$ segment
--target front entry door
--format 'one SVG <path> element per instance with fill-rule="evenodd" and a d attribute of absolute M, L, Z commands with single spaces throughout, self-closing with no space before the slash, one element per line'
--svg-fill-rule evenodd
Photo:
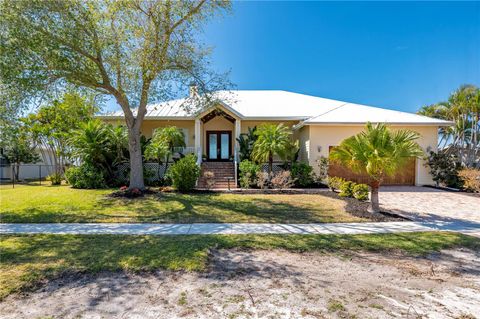
<path fill-rule="evenodd" d="M 213 161 L 228 161 L 231 156 L 231 131 L 207 131 L 207 152 L 208 160 Z"/>

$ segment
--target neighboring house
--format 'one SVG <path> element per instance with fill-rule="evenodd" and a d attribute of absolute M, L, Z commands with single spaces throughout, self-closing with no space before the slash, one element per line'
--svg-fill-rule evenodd
<path fill-rule="evenodd" d="M 49 150 L 42 150 L 38 152 L 40 157 L 40 161 L 33 163 L 23 164 L 25 163 L 20 164 L 19 175 L 18 177 L 20 181 L 27 180 L 32 180 L 45 179 L 49 175 L 53 173 L 54 169 L 53 153 Z M 12 181 L 12 165 L 8 161 L 4 159 L 0 159 L 0 181 Z"/>
<path fill-rule="evenodd" d="M 186 138 L 187 152 L 197 153 L 200 164 L 203 155 L 208 163 L 223 161 L 227 164 L 206 164 L 208 169 L 218 167 L 229 170 L 233 165 L 228 162 L 236 162 L 238 158 L 236 138 L 242 133 L 246 133 L 249 127 L 254 127 L 264 123 L 283 123 L 293 129 L 293 138 L 300 141 L 300 160 L 308 163 L 316 169 L 318 168 L 317 161 L 321 156 L 328 157 L 331 148 L 339 145 L 342 140 L 362 131 L 367 122 L 388 124 L 393 129 L 405 128 L 417 131 L 421 136 L 418 142 L 423 150 L 437 150 L 438 128 L 442 126 L 450 126 L 450 122 L 409 113 L 362 105 L 289 92 L 273 90 L 240 90 L 217 92 L 215 102 L 208 107 L 194 112 L 188 112 L 184 106 L 187 99 L 180 99 L 157 104 L 148 105 L 145 119 L 140 132 L 147 137 L 151 137 L 155 129 L 167 126 L 176 126 L 184 131 Z M 421 185 L 434 184 L 422 160 L 412 160 L 401 173 L 385 182 L 392 184 Z M 98 116 L 104 120 L 110 122 L 123 121 L 123 111 Z M 333 175 L 341 175 L 342 168 L 332 166 Z"/>

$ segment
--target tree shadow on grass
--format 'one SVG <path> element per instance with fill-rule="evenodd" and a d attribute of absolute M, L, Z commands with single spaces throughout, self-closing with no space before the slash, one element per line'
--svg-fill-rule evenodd
<path fill-rule="evenodd" d="M 334 192 L 322 192 L 318 194 L 288 195 L 269 195 L 265 194 L 251 195 L 208 193 L 197 194 L 161 193 L 133 199 L 115 198 L 104 196 L 99 196 L 94 204 L 93 208 L 85 209 L 73 207 L 55 206 L 55 202 L 45 207 L 31 207 L 18 211 L 6 211 L 1 213 L 1 221 L 5 223 L 76 223 L 96 222 L 145 223 L 261 223 L 324 223 L 399 220 L 379 214 L 373 215 L 366 212 L 369 203 L 360 202 L 354 199 L 340 197 Z"/>
<path fill-rule="evenodd" d="M 180 203 L 182 208 L 169 212 L 167 216 L 172 216 L 176 222 L 202 222 L 217 223 L 232 222 L 236 223 L 240 222 L 247 223 L 319 223 L 340 221 L 340 219 L 355 219 L 348 216 L 340 216 L 340 212 L 330 203 L 326 202 L 325 205 L 308 205 L 309 203 L 299 201 L 291 203 L 278 199 L 275 194 L 270 197 L 254 197 L 236 196 L 231 198 L 227 198 L 217 195 L 169 195 L 163 196 L 161 200 L 167 203 Z"/>
<path fill-rule="evenodd" d="M 97 203 L 100 212 L 112 205 L 121 205 L 123 209 L 133 211 L 132 219 L 139 222 L 172 223 L 222 223 L 226 222 L 281 223 L 318 223 L 339 221 L 338 218 L 356 220 L 347 216 L 339 216 L 340 211 L 327 201 L 324 205 L 307 205 L 303 202 L 291 203 L 280 200 L 273 194 L 271 198 L 249 197 L 234 194 L 232 198 L 227 198 L 218 193 L 192 194 L 166 193 L 134 199 L 110 199 L 102 200 Z M 121 214 L 107 214 L 112 217 L 121 217 Z"/>

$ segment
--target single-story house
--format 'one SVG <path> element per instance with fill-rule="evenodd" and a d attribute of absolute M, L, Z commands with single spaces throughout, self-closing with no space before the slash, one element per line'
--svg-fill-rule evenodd
<path fill-rule="evenodd" d="M 248 129 L 264 123 L 283 123 L 292 128 L 293 138 L 299 140 L 301 149 L 299 159 L 318 169 L 317 159 L 328 156 L 331 148 L 339 145 L 342 140 L 362 131 L 367 122 L 378 123 L 385 123 L 393 129 L 409 129 L 418 132 L 421 136 L 418 142 L 424 150 L 437 151 L 438 127 L 449 126 L 450 122 L 409 113 L 284 91 L 276 90 L 237 90 L 218 92 L 217 97 L 209 106 L 199 110 L 192 111 L 185 107 L 186 98 L 148 105 L 144 122 L 141 128 L 141 133 L 150 138 L 156 129 L 168 126 L 175 126 L 183 130 L 185 134 L 186 152 L 197 154 L 199 163 L 203 161 L 212 169 L 234 170 L 234 164 L 238 159 L 238 144 L 235 140 L 243 133 L 247 133 Z M 413 159 L 398 175 L 387 180 L 385 184 L 419 185 L 434 184 L 422 159 Z M 119 111 L 100 116 L 103 120 L 114 123 L 123 120 L 123 112 Z M 330 167 L 333 176 L 347 174 L 348 168 Z M 191 88 L 191 94 L 195 94 L 195 90 Z"/>

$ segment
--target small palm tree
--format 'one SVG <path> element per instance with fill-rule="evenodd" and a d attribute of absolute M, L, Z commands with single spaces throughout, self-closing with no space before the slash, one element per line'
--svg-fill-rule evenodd
<path fill-rule="evenodd" d="M 248 129 L 248 133 L 242 133 L 237 139 L 237 141 L 239 145 L 239 149 L 240 161 L 247 160 L 251 160 L 251 152 L 252 154 L 254 144 L 257 138 L 257 136 L 255 132 L 257 128 L 256 126 L 252 128 L 250 126 Z"/>
<path fill-rule="evenodd" d="M 127 130 L 125 126 L 119 126 L 107 125 L 107 129 L 109 137 L 109 141 L 111 152 L 113 157 L 112 164 L 114 165 L 118 164 L 127 160 L 126 154 L 125 154 L 128 150 L 128 134 Z"/>
<path fill-rule="evenodd" d="M 144 153 L 145 158 L 149 160 L 156 160 L 158 164 L 157 173 L 157 175 L 160 179 L 160 171 L 161 165 L 164 159 L 168 158 L 168 157 L 171 152 L 167 144 L 162 140 L 156 140 L 151 142 L 150 142 L 147 146 Z"/>
<path fill-rule="evenodd" d="M 369 185 L 371 189 L 371 200 L 369 212 L 380 212 L 378 193 L 380 184 L 386 175 L 393 175 L 409 158 L 422 156 L 423 152 L 416 141 L 419 137 L 418 133 L 408 130 L 404 130 L 392 131 L 383 124 L 371 125 L 373 124 L 367 123 L 365 131 L 342 141 L 340 145 L 333 150 L 330 155 L 330 160 L 337 161 L 358 173 L 365 173 L 370 177 Z"/>
<path fill-rule="evenodd" d="M 109 144 L 109 135 L 105 125 L 100 120 L 93 120 L 81 125 L 81 127 L 73 133 L 70 142 L 74 149 L 74 154 L 83 161 L 90 163 L 96 166 L 104 166 L 107 161 L 107 156 Z"/>
<path fill-rule="evenodd" d="M 170 155 L 174 153 L 174 147 L 185 147 L 185 137 L 183 131 L 174 126 L 167 127 L 156 130 L 154 134 L 150 143 L 159 146 L 163 145 L 167 147 L 168 151 L 166 154 L 166 169 L 168 168 L 168 164 L 170 157 Z"/>
<path fill-rule="evenodd" d="M 273 169 L 273 155 L 282 153 L 289 145 L 291 132 L 288 127 L 281 123 L 277 125 L 265 123 L 259 126 L 255 132 L 257 139 L 254 144 L 252 155 L 253 160 L 260 162 L 269 162 L 269 174 L 271 174 Z"/>

